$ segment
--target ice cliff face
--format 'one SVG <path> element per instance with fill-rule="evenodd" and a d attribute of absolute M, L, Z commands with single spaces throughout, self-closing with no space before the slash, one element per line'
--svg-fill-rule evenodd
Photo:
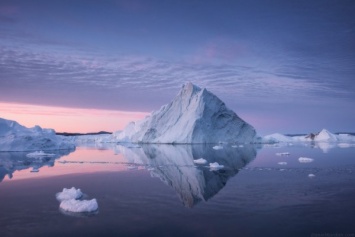
<path fill-rule="evenodd" d="M 147 143 L 167 143 L 171 144 L 186 143 L 216 143 L 220 142 L 231 143 L 248 143 L 253 142 L 256 135 L 255 129 L 236 115 L 233 111 L 229 110 L 221 100 L 213 94 L 205 89 L 202 89 L 190 83 L 184 85 L 179 93 L 172 102 L 164 106 L 159 110 L 153 113 L 142 121 L 132 122 L 121 132 L 113 133 L 115 139 L 122 142 Z"/>
<path fill-rule="evenodd" d="M 31 128 L 27 128 L 17 123 L 17 122 L 0 118 L 0 151 L 36 151 L 43 150 L 41 151 L 56 150 L 71 150 L 75 149 L 75 145 L 71 143 L 62 140 L 62 138 L 56 135 L 54 130 L 50 129 L 43 129 L 38 126 Z"/>

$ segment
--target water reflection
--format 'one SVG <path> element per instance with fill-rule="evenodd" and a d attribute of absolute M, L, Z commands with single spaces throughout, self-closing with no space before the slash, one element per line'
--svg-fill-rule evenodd
<path fill-rule="evenodd" d="M 0 152 L 0 183 L 4 179 L 7 174 L 10 179 L 12 179 L 14 171 L 18 171 L 32 168 L 33 172 L 37 172 L 41 167 L 46 166 L 53 167 L 56 159 L 58 159 L 63 156 L 67 155 L 75 150 L 65 150 L 51 151 L 52 156 L 39 157 L 35 158 L 26 156 L 31 152 Z"/>
<path fill-rule="evenodd" d="M 185 206 L 192 207 L 199 202 L 208 200 L 219 192 L 225 185 L 229 179 L 238 173 L 238 171 L 256 157 L 256 149 L 252 146 L 247 146 L 235 148 L 227 146 L 220 150 L 215 150 L 209 145 L 180 145 L 176 146 L 170 145 L 143 145 L 139 148 L 128 148 L 120 145 L 118 149 L 129 162 L 148 167 L 153 177 L 157 177 L 166 184 L 172 187 L 179 196 Z M 192 160 L 202 158 L 207 159 L 207 165 L 213 162 L 217 162 L 226 168 L 216 171 L 211 171 L 207 166 L 195 165 Z"/>

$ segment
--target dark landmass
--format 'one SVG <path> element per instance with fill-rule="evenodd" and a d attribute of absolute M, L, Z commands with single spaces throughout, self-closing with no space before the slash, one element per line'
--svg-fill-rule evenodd
<path fill-rule="evenodd" d="M 95 135 L 108 134 L 112 134 L 112 132 L 102 131 L 98 132 L 86 133 L 70 133 L 64 132 L 60 133 L 62 132 L 57 132 L 56 135 L 71 136 L 75 136 L 90 135 Z"/>

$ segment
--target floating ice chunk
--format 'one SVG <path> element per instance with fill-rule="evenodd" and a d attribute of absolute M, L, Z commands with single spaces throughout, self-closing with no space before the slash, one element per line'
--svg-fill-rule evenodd
<path fill-rule="evenodd" d="M 213 147 L 214 150 L 218 150 L 223 149 L 223 146 L 217 145 Z"/>
<path fill-rule="evenodd" d="M 355 147 L 355 144 L 345 143 L 340 143 L 339 142 L 338 147 L 342 148 L 346 148 Z"/>
<path fill-rule="evenodd" d="M 309 174 L 308 177 L 310 178 L 314 178 L 316 176 L 313 174 Z"/>
<path fill-rule="evenodd" d="M 298 159 L 300 163 L 309 163 L 314 161 L 314 159 L 305 157 L 301 157 Z"/>
<path fill-rule="evenodd" d="M 209 166 L 211 170 L 218 170 L 224 168 L 224 166 L 222 165 L 220 165 L 216 162 L 212 163 L 209 163 Z"/>
<path fill-rule="evenodd" d="M 63 200 L 60 204 L 60 208 L 66 211 L 71 212 L 93 212 L 97 210 L 98 210 L 98 204 L 96 199 L 88 200 L 80 200 L 70 199 L 68 200 Z"/>
<path fill-rule="evenodd" d="M 230 147 L 235 148 L 239 147 L 237 146 L 239 145 L 233 145 Z"/>
<path fill-rule="evenodd" d="M 39 172 L 39 169 L 37 168 L 31 168 L 33 169 L 29 172 Z"/>
<path fill-rule="evenodd" d="M 287 162 L 278 162 L 279 165 L 287 165 Z"/>
<path fill-rule="evenodd" d="M 56 199 L 59 201 L 74 199 L 74 200 L 77 199 L 81 198 L 83 195 L 83 194 L 80 189 L 76 189 L 75 187 L 70 188 L 72 189 L 63 188 L 63 191 L 56 194 Z"/>
<path fill-rule="evenodd" d="M 244 145 L 239 145 L 240 148 L 244 147 Z"/>
<path fill-rule="evenodd" d="M 132 170 L 138 169 L 139 168 L 135 165 L 129 165 L 128 164 L 127 169 Z"/>
<path fill-rule="evenodd" d="M 33 158 L 51 157 L 55 156 L 55 154 L 47 153 L 46 153 L 42 151 L 34 151 L 36 152 L 28 153 L 26 156 L 26 157 Z"/>
<path fill-rule="evenodd" d="M 199 164 L 206 164 L 207 162 L 208 161 L 202 158 L 200 158 L 195 160 L 194 159 L 194 163 Z"/>
<path fill-rule="evenodd" d="M 279 153 L 276 153 L 277 156 L 288 156 L 291 154 L 288 152 L 283 152 Z"/>

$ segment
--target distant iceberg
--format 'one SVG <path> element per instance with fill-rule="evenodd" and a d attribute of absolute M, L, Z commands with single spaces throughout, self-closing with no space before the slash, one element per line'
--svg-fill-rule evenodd
<path fill-rule="evenodd" d="M 198 164 L 206 164 L 207 162 L 208 161 L 202 158 L 200 158 L 193 161 L 195 162 L 193 163 Z"/>
<path fill-rule="evenodd" d="M 256 135 L 255 129 L 236 115 L 232 110 L 228 109 L 224 103 L 216 96 L 207 90 L 199 88 L 191 83 L 186 83 L 181 90 L 171 103 L 162 106 L 160 110 L 154 112 L 149 116 L 142 120 L 137 122 L 132 122 L 122 131 L 113 133 L 113 139 L 119 142 L 146 143 L 186 144 L 198 143 L 202 144 L 211 143 L 252 143 Z"/>
<path fill-rule="evenodd" d="M 354 136 L 347 134 L 334 134 L 325 129 L 322 129 L 319 133 L 313 134 L 315 133 L 311 133 L 305 136 L 288 136 L 277 133 L 265 136 L 261 138 L 261 143 L 281 143 L 300 142 L 315 142 L 321 146 L 326 143 L 336 143 L 340 142 L 344 143 L 346 142 L 351 143 L 355 143 L 355 136 Z"/>
<path fill-rule="evenodd" d="M 4 119 L 0 118 L 0 151 L 41 151 L 64 150 L 75 150 L 75 145 L 69 142 L 64 141 L 62 138 L 56 135 L 54 129 L 43 129 L 38 126 L 31 128 L 27 128 L 14 121 Z"/>
<path fill-rule="evenodd" d="M 48 157 L 52 157 L 56 155 L 51 153 L 46 153 L 42 151 L 34 151 L 36 152 L 29 153 L 25 156 L 31 158 L 39 158 Z"/>

